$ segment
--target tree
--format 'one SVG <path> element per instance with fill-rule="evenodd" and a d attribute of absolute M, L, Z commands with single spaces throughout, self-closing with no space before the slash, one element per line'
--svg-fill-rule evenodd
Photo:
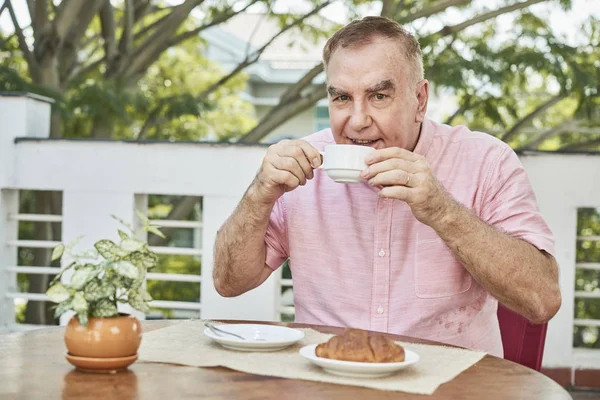
<path fill-rule="evenodd" d="M 116 3 L 106 0 L 64 0 L 60 1 L 26 0 L 31 22 L 30 27 L 20 27 L 12 0 L 4 0 L 0 12 L 8 12 L 14 27 L 13 33 L 0 33 L 0 52 L 9 56 L 0 68 L 0 86 L 5 90 L 26 90 L 46 95 L 57 99 L 52 114 L 51 137 L 88 137 L 101 138 L 118 137 L 197 140 L 207 133 L 226 138 L 239 134 L 239 129 L 252 126 L 249 106 L 235 96 L 245 79 L 242 70 L 256 61 L 272 41 L 284 32 L 293 29 L 304 30 L 302 23 L 328 5 L 329 1 L 314 1 L 312 10 L 302 15 L 277 14 L 282 30 L 262 47 L 249 52 L 244 60 L 232 72 L 224 72 L 200 56 L 202 44 L 198 36 L 203 30 L 222 23 L 253 6 L 262 5 L 269 11 L 276 0 L 185 0 L 175 5 L 165 5 L 157 0 L 124 0 Z M 60 213 L 60 194 L 40 191 L 31 203 L 36 213 Z M 29 287 L 32 292 L 44 293 L 49 279 L 47 275 L 30 276 Z M 38 240 L 59 239 L 59 233 L 48 224 L 43 224 L 35 230 Z M 27 322 L 50 323 L 45 317 L 46 311 L 41 305 L 33 312 L 28 311 Z M 42 249 L 35 252 L 35 265 L 49 265 L 49 252 Z M 191 202 L 184 199 L 172 212 L 183 215 L 190 211 Z M 184 72 L 182 60 L 198 65 L 201 73 Z M 227 124 L 214 123 L 227 112 L 237 115 Z"/>
<path fill-rule="evenodd" d="M 451 90 L 457 95 L 460 106 L 445 122 L 462 122 L 496 135 L 519 149 L 592 149 L 600 146 L 599 85 L 600 80 L 597 65 L 600 61 L 598 21 L 591 16 L 581 29 L 586 41 L 581 46 L 571 46 L 555 35 L 544 19 L 535 15 L 529 8 L 538 3 L 558 3 L 567 10 L 572 2 L 540 0 L 517 1 L 493 10 L 477 9 L 475 2 L 460 0 L 419 1 L 389 0 L 383 2 L 382 14 L 395 19 L 417 32 L 424 52 L 426 76 L 438 90 Z M 324 84 L 311 86 L 312 80 L 323 71 L 323 65 L 317 65 L 283 95 L 279 104 L 268 113 L 254 129 L 241 138 L 242 142 L 257 142 L 293 115 L 310 107 L 326 96 Z M 444 12 L 453 7 L 461 7 L 465 16 L 464 22 L 456 24 L 445 24 L 442 29 L 426 30 L 420 26 L 433 19 L 444 24 Z M 506 14 L 515 16 L 511 32 L 499 32 L 498 17 Z M 596 137 L 587 140 L 575 131 L 596 133 Z"/>

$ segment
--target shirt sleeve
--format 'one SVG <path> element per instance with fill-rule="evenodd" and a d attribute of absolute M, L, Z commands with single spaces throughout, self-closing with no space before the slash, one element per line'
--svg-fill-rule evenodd
<path fill-rule="evenodd" d="M 510 235 L 528 242 L 537 248 L 555 256 L 555 246 L 553 234 L 541 214 L 538 207 L 536 197 L 531 186 L 527 173 L 515 152 L 507 146 L 492 167 L 486 181 L 484 200 L 482 207 L 482 220 L 493 226 L 497 229 Z"/>
<path fill-rule="evenodd" d="M 266 253 L 266 263 L 271 269 L 275 270 L 279 268 L 289 256 L 288 245 L 287 225 L 285 219 L 284 201 L 282 195 L 275 204 L 271 213 L 265 237 Z"/>

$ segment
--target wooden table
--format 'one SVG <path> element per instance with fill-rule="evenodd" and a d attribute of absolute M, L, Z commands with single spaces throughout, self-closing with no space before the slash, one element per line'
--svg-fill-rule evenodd
<path fill-rule="evenodd" d="M 223 368 L 199 368 L 155 363 L 137 362 L 130 367 L 128 372 L 107 375 L 82 373 L 74 370 L 64 357 L 66 349 L 63 342 L 64 327 L 55 327 L 8 335 L 0 335 L 0 398 L 21 399 L 178 399 L 345 399 L 482 399 L 570 399 L 568 392 L 546 376 L 518 364 L 491 356 L 486 356 L 479 362 L 436 390 L 432 396 L 414 395 L 401 392 L 387 392 L 364 388 L 252 375 Z M 178 322 L 172 321 L 146 321 L 142 323 L 145 332 L 165 327 Z M 293 327 L 311 327 L 322 332 L 339 334 L 341 329 L 295 324 L 288 324 Z M 389 335 L 399 340 L 424 343 L 424 341 Z"/>

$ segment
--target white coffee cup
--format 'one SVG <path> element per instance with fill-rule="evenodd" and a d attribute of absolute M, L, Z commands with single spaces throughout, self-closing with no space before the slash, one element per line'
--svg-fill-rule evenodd
<path fill-rule="evenodd" d="M 358 183 L 362 182 L 361 172 L 366 168 L 365 157 L 375 150 L 372 147 L 366 146 L 342 144 L 325 145 L 325 151 L 320 153 L 323 155 L 323 163 L 319 168 L 324 169 L 330 178 L 339 183 Z"/>

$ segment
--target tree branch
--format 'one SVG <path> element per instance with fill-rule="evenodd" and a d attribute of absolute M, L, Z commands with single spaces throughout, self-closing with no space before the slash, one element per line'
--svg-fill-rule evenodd
<path fill-rule="evenodd" d="M 316 65 L 309 71 L 296 83 L 288 88 L 280 98 L 280 104 L 284 104 L 289 102 L 295 98 L 299 96 L 304 88 L 312 83 L 313 79 L 323 72 L 324 68 L 322 62 Z"/>
<path fill-rule="evenodd" d="M 105 57 L 101 57 L 101 58 L 85 66 L 83 66 L 76 70 L 72 73 L 69 80 L 74 82 L 78 80 L 99 67 L 102 63 L 104 63 L 106 58 Z"/>
<path fill-rule="evenodd" d="M 196 204 L 200 201 L 200 197 L 190 196 L 185 196 L 177 201 L 173 206 L 166 219 L 171 220 L 184 220 L 191 212 Z M 160 228 L 166 238 L 164 239 L 155 235 L 151 235 L 148 239 L 148 246 L 164 246 L 176 230 L 178 228 Z"/>
<path fill-rule="evenodd" d="M 62 44 L 60 48 L 61 52 L 59 58 L 60 72 L 61 82 L 67 82 L 72 73 L 75 69 L 77 65 L 77 54 L 82 45 L 82 40 L 87 29 L 95 16 L 106 4 L 110 5 L 110 0 L 88 0 L 86 3 L 87 6 L 81 9 L 76 21 L 71 28 L 62 39 Z M 91 53 L 88 58 L 92 56 Z"/>
<path fill-rule="evenodd" d="M 134 17 L 135 9 L 134 11 L 133 0 L 125 0 L 125 15 L 123 19 L 123 31 L 120 39 L 119 46 L 119 52 L 126 55 L 131 51 L 132 44 Z"/>
<path fill-rule="evenodd" d="M 253 0 L 240 10 L 236 12 L 226 13 L 221 14 L 215 17 L 210 23 L 204 24 L 192 30 L 178 35 L 174 37 L 167 43 L 166 48 L 168 48 L 178 44 L 192 37 L 196 37 L 200 32 L 211 27 L 222 23 L 239 14 L 244 12 L 248 8 L 253 5 L 257 3 L 262 0 Z"/>
<path fill-rule="evenodd" d="M 564 132 L 569 130 L 576 129 L 580 122 L 570 119 L 543 132 L 539 137 L 532 141 L 514 150 L 516 151 L 529 150 L 534 150 L 538 148 L 544 141 L 556 135 Z"/>
<path fill-rule="evenodd" d="M 382 8 L 380 14 L 381 16 L 391 18 L 393 17 L 396 11 L 396 0 L 382 0 Z"/>
<path fill-rule="evenodd" d="M 482 14 L 472 19 L 466 21 L 462 23 L 456 25 L 446 26 L 439 31 L 432 35 L 440 35 L 445 36 L 457 33 L 471 26 L 499 16 L 504 14 L 528 7 L 534 4 L 544 2 L 549 0 L 528 0 L 523 2 L 518 3 L 498 9 L 497 10 Z"/>
<path fill-rule="evenodd" d="M 8 0 L 5 0 L 0 8 L 0 17 L 1 17 L 3 12 L 4 12 L 5 9 L 7 9 Z"/>
<path fill-rule="evenodd" d="M 18 39 L 19 47 L 24 57 L 27 62 L 28 67 L 34 80 L 34 82 L 40 73 L 39 66 L 27 44 L 25 37 L 21 28 L 17 20 L 14 10 L 12 6 L 11 0 L 5 0 L 4 6 L 7 8 L 9 13 Z"/>
<path fill-rule="evenodd" d="M 100 13 L 101 29 L 102 35 L 104 39 L 105 59 L 109 67 L 117 54 L 117 47 L 115 35 L 116 25 L 114 18 L 114 10 L 109 0 L 107 1 L 102 9 Z"/>
<path fill-rule="evenodd" d="M 458 6 L 468 4 L 472 2 L 472 0 L 443 0 L 434 5 L 423 8 L 415 12 L 410 14 L 403 18 L 398 19 L 399 23 L 403 24 L 414 21 L 418 19 L 428 17 L 439 13 L 444 11 L 449 8 L 454 6 Z"/>
<path fill-rule="evenodd" d="M 34 34 L 34 37 L 36 40 L 45 32 L 46 28 L 50 21 L 49 18 L 49 12 L 46 1 L 37 0 L 33 2 L 33 14 L 31 16 L 31 22 Z M 32 10 L 30 3 L 32 3 L 30 0 L 28 0 L 28 5 L 30 8 L 30 13 Z"/>
<path fill-rule="evenodd" d="M 240 63 L 227 75 L 218 80 L 218 81 L 202 92 L 198 97 L 202 99 L 209 95 L 245 68 L 250 65 L 256 62 L 269 45 L 285 32 L 302 23 L 304 20 L 317 13 L 322 9 L 330 4 L 330 1 L 328 0 L 313 9 L 310 13 L 306 14 L 284 27 L 265 44 L 250 56 L 248 56 Z"/>
<path fill-rule="evenodd" d="M 564 151 L 582 151 L 589 150 L 596 147 L 600 146 L 600 137 L 598 138 L 593 139 L 583 142 L 570 144 L 562 147 L 557 150 Z"/>
<path fill-rule="evenodd" d="M 317 86 L 304 96 L 299 97 L 285 104 L 280 104 L 268 112 L 260 121 L 255 128 L 238 140 L 242 143 L 254 143 L 258 142 L 273 130 L 295 115 L 312 107 L 315 103 L 326 95 L 325 87 L 325 83 Z"/>
<path fill-rule="evenodd" d="M 564 94 L 560 94 L 553 97 L 541 105 L 514 125 L 509 131 L 504 134 L 501 138 L 502 141 L 507 142 L 520 132 L 520 130 L 531 122 L 535 118 L 539 115 L 546 111 L 546 110 L 567 96 Z"/>
<path fill-rule="evenodd" d="M 186 19 L 191 11 L 197 6 L 201 4 L 204 0 L 187 0 L 182 4 L 173 8 L 173 11 L 163 18 L 163 22 L 160 29 L 156 29 L 134 52 L 131 59 L 124 58 L 127 62 L 123 67 L 124 76 L 132 75 L 140 71 L 144 71 L 157 57 L 156 51 L 164 47 L 164 45 Z"/>
<path fill-rule="evenodd" d="M 88 2 L 86 1 L 63 0 L 59 5 L 56 12 L 56 15 L 53 22 L 55 32 L 61 41 L 74 26 L 77 21 L 77 18 L 83 9 L 89 6 Z M 35 3 L 44 3 L 44 1 L 38 1 Z"/>

